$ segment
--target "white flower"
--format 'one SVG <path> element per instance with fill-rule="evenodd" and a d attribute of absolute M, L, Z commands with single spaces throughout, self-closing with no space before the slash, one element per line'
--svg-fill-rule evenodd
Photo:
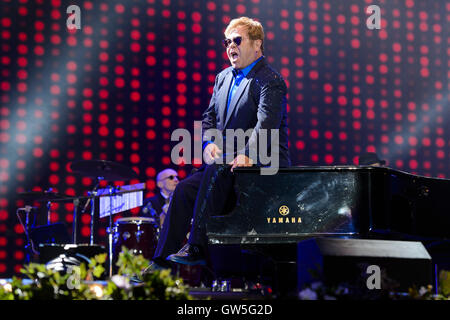
<path fill-rule="evenodd" d="M 6 283 L 4 284 L 3 285 L 3 289 L 7 292 L 12 292 L 12 285 L 10 283 Z"/>
<path fill-rule="evenodd" d="M 113 277 L 112 275 L 111 281 L 117 285 L 117 287 L 127 290 L 131 288 L 130 282 L 129 279 L 123 276 L 119 275 L 114 275 Z"/>
<path fill-rule="evenodd" d="M 421 296 L 425 295 L 428 291 L 427 288 L 426 288 L 422 286 L 419 290 L 419 295 Z"/>
<path fill-rule="evenodd" d="M 302 300 L 317 300 L 317 293 L 309 288 L 307 288 L 299 292 L 299 298 Z"/>

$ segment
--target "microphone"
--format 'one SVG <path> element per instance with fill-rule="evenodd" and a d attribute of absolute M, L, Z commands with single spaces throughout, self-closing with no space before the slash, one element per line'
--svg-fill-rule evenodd
<path fill-rule="evenodd" d="M 89 198 L 86 202 L 82 210 L 82 213 L 86 213 L 85 212 L 88 206 L 91 201 L 91 198 Z"/>

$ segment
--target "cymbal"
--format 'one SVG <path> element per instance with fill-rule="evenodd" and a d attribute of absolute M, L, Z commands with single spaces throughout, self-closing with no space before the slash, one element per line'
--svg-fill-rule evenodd
<path fill-rule="evenodd" d="M 55 192 L 43 191 L 28 191 L 30 192 L 25 192 L 19 193 L 19 195 L 22 199 L 41 202 L 42 201 L 50 201 L 61 200 L 65 199 L 70 200 L 74 198 L 67 195 L 63 195 Z"/>
<path fill-rule="evenodd" d="M 82 160 L 80 161 L 72 162 L 70 166 L 71 170 L 76 173 L 80 174 L 86 177 L 97 178 L 101 180 L 114 181 L 121 181 L 133 179 L 138 178 L 137 173 L 132 169 L 124 165 L 110 161 L 102 160 Z"/>

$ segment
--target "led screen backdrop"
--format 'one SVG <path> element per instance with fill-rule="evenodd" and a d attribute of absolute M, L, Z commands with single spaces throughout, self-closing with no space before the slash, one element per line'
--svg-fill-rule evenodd
<path fill-rule="evenodd" d="M 284 77 L 288 86 L 290 145 L 293 165 L 340 165 L 357 164 L 358 154 L 375 151 L 392 168 L 426 176 L 450 178 L 449 105 L 449 37 L 450 3 L 440 0 L 344 0 L 255 0 L 249 1 L 133 0 L 119 1 L 5 0 L 1 2 L 0 33 L 0 277 L 15 275 L 24 262 L 26 238 L 15 211 L 26 204 L 17 194 L 25 191 L 50 189 L 71 196 L 86 195 L 96 182 L 69 171 L 69 164 L 76 160 L 103 159 L 117 162 L 132 168 L 139 174 L 139 179 L 115 184 L 146 182 L 146 196 L 155 193 L 155 176 L 160 169 L 170 166 L 177 169 L 183 178 L 193 169 L 189 165 L 177 167 L 171 163 L 171 133 L 178 128 L 194 129 L 194 120 L 199 120 L 208 103 L 216 74 L 228 65 L 222 43 L 224 29 L 231 19 L 245 14 L 263 22 L 266 34 L 265 51 L 267 59 Z M 71 233 L 73 206 L 71 201 L 51 204 L 51 223 L 64 222 Z M 381 29 L 368 29 L 366 8 L 373 4 L 381 9 Z M 74 4 L 80 8 L 80 29 L 68 30 L 66 23 L 68 18 L 67 7 Z M 89 242 L 89 212 L 80 215 L 80 243 Z M 39 206 L 36 225 L 48 223 L 45 203 L 33 203 Z M 105 229 L 100 227 L 99 236 L 104 239 Z"/>

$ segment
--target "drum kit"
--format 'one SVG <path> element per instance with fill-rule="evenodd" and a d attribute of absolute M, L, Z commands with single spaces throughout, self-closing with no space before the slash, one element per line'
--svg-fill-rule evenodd
<path fill-rule="evenodd" d="M 94 225 L 96 219 L 109 217 L 109 225 L 107 229 L 108 243 L 109 277 L 113 272 L 113 265 L 117 260 L 122 247 L 126 247 L 134 254 L 141 254 L 147 259 L 151 259 L 155 250 L 159 234 L 159 227 L 156 216 L 143 217 L 135 216 L 116 219 L 114 226 L 112 215 L 141 206 L 143 201 L 143 191 L 145 187 L 145 183 L 117 187 L 110 185 L 106 188 L 99 189 L 100 183 L 104 180 L 110 184 L 115 181 L 126 181 L 138 178 L 136 172 L 128 167 L 114 162 L 103 160 L 84 160 L 71 163 L 70 168 L 73 172 L 82 176 L 95 179 L 95 187 L 84 196 L 68 196 L 57 193 L 50 189 L 42 192 L 38 191 L 24 192 L 19 194 L 20 198 L 26 201 L 46 202 L 47 208 L 47 226 L 51 226 L 51 217 L 50 210 L 52 202 L 67 202 L 72 201 L 74 205 L 73 224 L 72 247 L 78 245 L 77 232 L 77 226 L 79 215 L 78 211 L 81 201 L 85 201 L 82 211 L 83 214 L 90 205 L 91 213 L 89 246 L 95 246 L 95 230 Z M 28 205 L 24 208 L 17 210 L 17 215 L 25 231 L 27 239 L 26 250 L 28 263 L 31 255 L 39 254 L 36 249 L 31 236 L 34 228 L 30 222 L 30 214 L 36 208 Z M 20 210 L 26 214 L 25 222 L 24 224 L 19 214 Z"/>

